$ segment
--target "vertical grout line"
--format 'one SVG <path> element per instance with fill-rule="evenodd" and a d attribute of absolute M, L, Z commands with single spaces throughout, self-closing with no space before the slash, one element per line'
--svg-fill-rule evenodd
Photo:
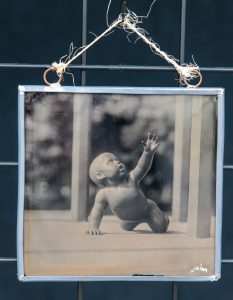
<path fill-rule="evenodd" d="M 186 25 L 186 0 L 181 0 L 181 7 L 180 26 L 180 55 L 179 53 L 180 64 L 184 64 L 185 62 L 185 43 Z M 178 284 L 177 282 L 173 282 L 172 285 L 172 300 L 178 300 Z M 180 86 L 182 86 L 181 84 L 180 82 Z"/>
<path fill-rule="evenodd" d="M 172 300 L 178 300 L 178 282 L 172 282 Z"/>
<path fill-rule="evenodd" d="M 184 64 L 185 60 L 185 43 L 186 25 L 186 0 L 181 0 L 181 8 L 180 31 L 180 63 L 183 64 Z"/>
<path fill-rule="evenodd" d="M 86 45 L 87 43 L 87 1 L 89 0 L 83 0 L 82 3 L 82 46 Z M 78 282 L 77 285 L 77 293 L 78 299 L 76 300 L 83 300 L 83 282 Z M 86 84 L 86 71 L 82 69 L 81 72 L 81 86 L 85 86 Z M 81 63 L 82 65 L 86 65 L 86 59 L 87 57 L 86 52 L 84 52 L 81 57 Z"/>
<path fill-rule="evenodd" d="M 185 42 L 186 24 L 186 0 L 181 0 L 181 7 L 180 26 L 180 51 L 179 56 L 180 64 L 183 64 L 185 61 Z M 172 300 L 178 300 L 178 282 L 172 282 Z M 179 84 L 180 88 L 182 85 L 180 82 Z"/>
<path fill-rule="evenodd" d="M 83 284 L 85 283 L 81 282 L 78 282 L 77 286 L 78 290 L 77 292 L 78 296 L 78 300 L 83 300 Z"/>
<path fill-rule="evenodd" d="M 180 47 L 179 60 L 181 65 L 184 64 L 185 60 L 185 42 L 186 24 L 186 0 L 181 0 L 180 18 Z M 180 81 L 179 83 L 179 87 L 181 87 L 183 86 Z"/>
<path fill-rule="evenodd" d="M 82 46 L 86 45 L 87 43 L 87 0 L 83 0 L 82 3 Z M 81 72 L 81 85 L 84 86 L 86 85 L 86 72 L 87 71 L 83 70 Z M 81 59 L 81 63 L 82 65 L 86 65 L 86 58 L 87 56 L 85 51 L 82 55 Z"/>

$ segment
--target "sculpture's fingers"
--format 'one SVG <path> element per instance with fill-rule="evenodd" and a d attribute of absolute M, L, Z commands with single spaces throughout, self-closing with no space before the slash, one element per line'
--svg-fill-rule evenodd
<path fill-rule="evenodd" d="M 158 136 L 156 136 L 154 140 L 157 144 L 158 142 Z"/>
<path fill-rule="evenodd" d="M 149 131 L 147 139 L 148 140 L 152 139 L 151 138 L 151 133 Z"/>
<path fill-rule="evenodd" d="M 89 235 L 93 235 L 93 231 L 89 230 L 85 232 L 87 233 L 85 234 Z"/>

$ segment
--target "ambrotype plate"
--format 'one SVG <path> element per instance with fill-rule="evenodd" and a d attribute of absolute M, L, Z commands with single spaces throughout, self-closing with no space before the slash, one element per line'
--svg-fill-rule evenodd
<path fill-rule="evenodd" d="M 19 91 L 19 200 L 18 223 L 18 275 L 20 280 L 74 280 L 189 280 L 216 280 L 220 277 L 222 196 L 224 97 L 223 89 L 190 89 L 122 88 L 92 87 L 74 88 L 70 87 L 54 88 L 35 86 L 20 86 Z"/>

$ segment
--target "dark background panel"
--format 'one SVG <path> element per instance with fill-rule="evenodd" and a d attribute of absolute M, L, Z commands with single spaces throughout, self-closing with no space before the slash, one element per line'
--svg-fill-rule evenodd
<path fill-rule="evenodd" d="M 197 63 L 201 66 L 207 66 L 211 67 L 224 66 L 232 67 L 233 65 L 232 55 L 233 49 L 233 41 L 231 37 L 233 33 L 233 4 L 231 0 L 216 1 L 210 0 L 199 0 L 197 1 L 187 1 L 187 20 L 186 43 L 186 61 L 189 61 L 193 54 Z"/>
<path fill-rule="evenodd" d="M 150 282 L 106 282 L 104 283 L 84 283 L 84 299 L 94 299 L 117 300 L 127 300 L 132 299 L 137 300 L 146 299 L 146 300 L 161 299 L 159 300 L 171 299 L 172 293 L 172 283 Z"/>
<path fill-rule="evenodd" d="M 5 262 L 0 264 L 0 299 L 5 300 L 9 300 L 22 299 L 27 300 L 31 299 L 38 300 L 52 300 L 54 299 L 59 300 L 68 299 L 73 300 L 77 299 L 77 284 L 75 283 L 54 282 L 52 283 L 39 282 L 33 283 L 23 283 L 19 282 L 16 276 L 17 270 L 15 262 Z"/>
<path fill-rule="evenodd" d="M 133 71 L 111 71 L 107 72 L 101 71 L 89 71 L 87 78 L 87 85 L 94 86 L 131 86 L 148 87 L 152 86 L 159 87 L 167 87 L 165 86 L 178 87 L 178 81 L 175 72 L 153 72 L 137 71 L 139 72 Z"/>
<path fill-rule="evenodd" d="M 76 45 L 81 45 L 81 1 L 70 0 L 66 3 L 61 0 L 53 0 L 49 1 L 43 0 L 38 0 L 18 2 L 13 0 L 1 2 L 1 12 L 0 25 L 3 30 L 1 30 L 0 53 L 1 62 L 15 62 L 20 63 L 24 62 L 31 63 L 51 63 L 58 60 L 62 56 L 67 53 L 71 42 L 75 42 Z"/>
<path fill-rule="evenodd" d="M 224 173 L 224 184 L 223 189 L 224 191 L 223 196 L 224 194 L 223 201 L 223 218 L 222 239 L 222 258 L 227 259 L 232 259 L 233 257 L 233 235 L 232 216 L 233 206 L 232 195 L 233 191 L 232 190 L 233 174 L 232 170 L 225 170 Z M 232 269 L 233 271 L 233 265 L 231 265 Z"/>
<path fill-rule="evenodd" d="M 0 235 L 1 239 L 0 244 L 0 257 L 16 257 L 16 229 L 17 207 L 17 184 L 18 170 L 17 166 L 12 166 L 8 167 L 4 166 L 0 166 L 0 180 L 1 184 L 0 195 Z M 0 262 L 0 269 L 3 267 Z M 7 265 L 4 266 L 7 267 Z"/>
<path fill-rule="evenodd" d="M 212 299 L 210 300 L 232 299 L 233 291 L 233 271 L 232 264 L 222 264 L 222 276 L 220 280 L 216 282 L 207 282 L 199 283 L 195 282 L 191 283 L 179 283 L 179 300 L 194 300 L 198 299 L 201 300 Z"/>

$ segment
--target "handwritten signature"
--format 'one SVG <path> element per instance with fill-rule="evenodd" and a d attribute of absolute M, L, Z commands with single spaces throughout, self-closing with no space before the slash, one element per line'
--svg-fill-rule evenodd
<path fill-rule="evenodd" d="M 198 266 L 196 266 L 192 269 L 194 270 L 189 271 L 192 273 L 196 271 L 206 272 L 209 270 L 201 264 Z"/>

